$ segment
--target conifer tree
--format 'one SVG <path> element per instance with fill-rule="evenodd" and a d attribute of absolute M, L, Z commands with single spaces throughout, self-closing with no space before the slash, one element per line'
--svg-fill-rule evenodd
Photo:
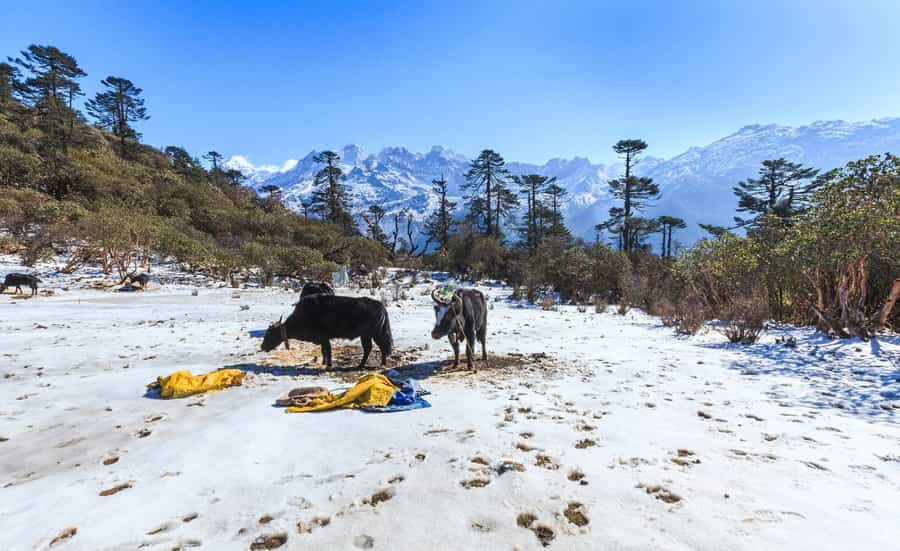
<path fill-rule="evenodd" d="M 507 183 L 503 182 L 496 187 L 496 208 L 495 213 L 496 227 L 496 233 L 495 237 L 500 237 L 502 234 L 501 229 L 504 223 L 509 224 L 516 213 L 520 205 L 518 195 L 508 187 Z"/>
<path fill-rule="evenodd" d="M 820 187 L 820 181 L 815 179 L 818 170 L 804 166 L 799 163 L 790 162 L 783 158 L 763 161 L 758 178 L 741 181 L 733 189 L 739 200 L 737 211 L 751 214 L 749 218 L 734 217 L 738 227 L 756 226 L 763 215 L 771 215 L 785 225 L 806 209 L 813 192 Z"/>
<path fill-rule="evenodd" d="M 504 195 L 502 189 L 507 189 L 505 184 L 508 174 L 503 157 L 493 150 L 485 149 L 479 155 L 471 164 L 470 168 L 465 175 L 466 181 L 463 187 L 468 191 L 470 218 L 474 221 L 481 224 L 486 236 L 499 237 L 500 233 L 500 219 L 504 214 L 508 214 L 509 196 L 497 198 Z"/>
<path fill-rule="evenodd" d="M 211 173 L 217 173 L 220 169 L 220 164 L 223 157 L 220 153 L 214 150 L 210 150 L 207 154 L 203 156 L 204 159 L 210 162 L 211 168 Z"/>
<path fill-rule="evenodd" d="M 544 238 L 544 220 L 547 210 L 543 202 L 543 197 L 549 185 L 554 183 L 556 179 L 537 174 L 513 175 L 513 180 L 519 188 L 520 194 L 526 198 L 526 207 L 523 216 L 523 223 L 520 232 L 529 250 L 534 251 Z"/>
<path fill-rule="evenodd" d="M 10 60 L 30 74 L 17 88 L 18 94 L 24 103 L 45 114 L 49 111 L 63 107 L 73 111 L 74 98 L 83 94 L 78 80 L 86 75 L 73 57 L 52 46 L 30 45 L 27 50 L 21 51 L 21 57 Z"/>
<path fill-rule="evenodd" d="M 73 57 L 52 46 L 31 45 L 21 53 L 21 57 L 8 59 L 26 73 L 25 79 L 15 83 L 14 90 L 18 99 L 33 110 L 37 120 L 37 127 L 42 133 L 38 146 L 51 176 L 45 180 L 44 188 L 58 200 L 68 195 L 75 183 L 70 173 L 64 169 L 68 159 L 69 147 L 82 133 L 78 124 L 80 114 L 74 108 L 74 99 L 82 94 L 78 80 L 86 75 Z"/>
<path fill-rule="evenodd" d="M 19 84 L 20 73 L 17 67 L 0 61 L 0 113 L 6 113 L 11 111 L 15 105 L 15 94 Z"/>
<path fill-rule="evenodd" d="M 449 242 L 454 223 L 451 215 L 456 203 L 448 199 L 448 184 L 443 175 L 438 179 L 432 180 L 432 192 L 437 196 L 438 202 L 437 208 L 424 223 L 424 232 L 427 237 L 437 243 L 440 252 L 445 253 Z"/>
<path fill-rule="evenodd" d="M 126 140 L 139 141 L 141 135 L 133 128 L 132 123 L 149 119 L 144 104 L 144 99 L 140 97 L 142 89 L 137 87 L 128 79 L 110 76 L 100 82 L 107 90 L 99 92 L 86 103 L 86 110 L 96 121 L 97 126 L 108 130 L 118 137 L 123 148 L 126 144 Z"/>
<path fill-rule="evenodd" d="M 672 243 L 672 237 L 674 229 L 682 229 L 686 228 L 686 224 L 684 220 L 680 218 L 669 216 L 661 216 L 656 220 L 658 221 L 662 238 L 661 245 L 661 252 L 660 257 L 668 259 L 673 258 Z"/>
<path fill-rule="evenodd" d="M 370 205 L 367 210 L 361 213 L 361 216 L 366 225 L 366 228 L 369 238 L 383 244 L 388 247 L 387 236 L 382 228 L 382 221 L 386 213 L 383 207 L 379 205 Z"/>
<path fill-rule="evenodd" d="M 316 174 L 314 182 L 315 189 L 310 198 L 311 203 L 310 210 L 324 220 L 337 225 L 341 227 L 346 235 L 356 235 L 358 231 L 350 213 L 350 206 L 349 193 L 342 181 L 343 177 L 343 172 L 337 164 L 340 159 L 339 155 L 332 151 L 327 150 L 317 154 L 312 160 L 326 165 Z"/>
<path fill-rule="evenodd" d="M 547 198 L 545 202 L 545 213 L 542 219 L 545 228 L 545 234 L 559 237 L 568 237 L 570 234 L 568 229 L 565 225 L 562 210 L 562 206 L 568 191 L 555 183 L 550 183 L 545 190 Z"/>
<path fill-rule="evenodd" d="M 625 173 L 623 177 L 615 179 L 609 181 L 610 190 L 615 198 L 622 200 L 623 204 L 621 208 L 615 207 L 610 209 L 609 218 L 603 225 L 607 230 L 619 234 L 618 238 L 619 248 L 626 251 L 631 251 L 633 247 L 638 246 L 640 240 L 635 239 L 634 232 L 643 232 L 645 228 L 638 226 L 647 226 L 645 221 L 638 222 L 634 220 L 636 213 L 647 207 L 649 201 L 659 196 L 659 187 L 648 177 L 638 177 L 633 174 L 633 168 L 638 162 L 640 156 L 647 147 L 646 141 L 637 139 L 619 140 L 612 149 L 625 161 Z"/>

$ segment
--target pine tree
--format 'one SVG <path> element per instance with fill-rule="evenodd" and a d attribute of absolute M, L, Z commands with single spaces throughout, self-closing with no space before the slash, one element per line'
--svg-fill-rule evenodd
<path fill-rule="evenodd" d="M 496 201 L 495 217 L 496 225 L 496 232 L 495 237 L 500 237 L 502 234 L 501 229 L 504 223 L 509 224 L 511 220 L 517 212 L 519 207 L 519 198 L 517 194 L 509 188 L 505 182 L 499 182 L 495 189 Z"/>
<path fill-rule="evenodd" d="M 16 104 L 15 99 L 15 95 L 16 91 L 19 86 L 20 73 L 17 67 L 0 61 L 0 113 L 7 113 L 11 111 Z"/>
<path fill-rule="evenodd" d="M 672 243 L 672 237 L 674 229 L 682 229 L 686 228 L 686 224 L 684 220 L 680 218 L 668 216 L 661 216 L 657 219 L 659 224 L 662 238 L 661 245 L 661 252 L 660 257 L 668 259 L 673 258 Z"/>
<path fill-rule="evenodd" d="M 555 182 L 556 178 L 550 178 L 538 174 L 514 175 L 513 180 L 519 188 L 520 194 L 526 198 L 526 207 L 523 217 L 523 223 L 520 232 L 529 250 L 534 251 L 544 238 L 544 220 L 547 210 L 543 202 L 543 197 L 549 185 Z"/>
<path fill-rule="evenodd" d="M 210 182 L 215 185 L 220 185 L 224 180 L 224 173 L 221 167 L 221 163 L 224 156 L 215 150 L 211 150 L 202 158 L 210 162 L 210 168 L 208 175 Z"/>
<path fill-rule="evenodd" d="M 17 87 L 18 94 L 24 103 L 34 108 L 43 114 L 51 110 L 63 107 L 73 111 L 73 102 L 76 97 L 82 95 L 81 88 L 77 80 L 87 75 L 79 66 L 75 58 L 52 46 L 30 45 L 27 50 L 21 51 L 21 57 L 10 60 L 31 74 Z"/>
<path fill-rule="evenodd" d="M 759 178 L 742 181 L 733 189 L 739 200 L 737 211 L 751 213 L 751 218 L 734 217 L 739 227 L 756 226 L 763 215 L 771 215 L 777 218 L 781 223 L 786 224 L 805 210 L 814 191 L 820 187 L 820 181 L 815 179 L 819 171 L 779 157 L 779 159 L 763 161 L 762 166 L 759 170 Z"/>
<path fill-rule="evenodd" d="M 246 178 L 246 177 L 239 169 L 229 169 L 223 173 L 228 184 L 235 187 L 242 185 Z M 270 194 L 279 194 L 279 198 L 281 193 L 281 187 L 275 186 L 277 190 L 269 190 Z M 265 191 L 265 188 L 270 186 L 266 186 L 262 189 Z"/>
<path fill-rule="evenodd" d="M 542 219 L 545 228 L 545 234 L 557 237 L 569 237 L 570 233 L 564 222 L 564 217 L 561 210 L 565 198 L 568 194 L 568 191 L 555 183 L 550 183 L 546 189 L 545 213 Z"/>
<path fill-rule="evenodd" d="M 659 196 L 659 186 L 653 182 L 651 178 L 633 176 L 633 168 L 638 162 L 641 154 L 649 146 L 643 140 L 631 139 L 618 141 L 612 149 L 625 161 L 625 177 L 609 180 L 610 189 L 614 197 L 623 201 L 622 208 L 615 207 L 610 210 L 609 218 L 603 225 L 608 230 L 619 234 L 618 241 L 620 249 L 630 252 L 634 247 L 639 245 L 640 240 L 636 239 L 634 233 L 643 231 L 642 225 L 646 225 L 645 221 L 638 222 L 634 220 L 636 213 L 647 207 L 649 201 Z"/>
<path fill-rule="evenodd" d="M 503 157 L 493 150 L 487 149 L 482 151 L 476 159 L 472 161 L 470 168 L 465 175 L 466 181 L 463 187 L 468 191 L 470 218 L 474 221 L 481 224 L 487 236 L 500 237 L 500 219 L 504 213 L 504 207 L 509 205 L 508 196 L 497 199 L 502 196 L 508 174 Z"/>
<path fill-rule="evenodd" d="M 109 130 L 120 139 L 120 145 L 124 148 L 127 140 L 139 141 L 141 135 L 130 124 L 149 119 L 144 104 L 144 99 L 140 97 L 142 89 L 137 87 L 128 79 L 110 76 L 100 82 L 107 90 L 97 93 L 94 98 L 88 101 L 86 105 L 86 111 L 97 121 L 96 126 Z"/>
<path fill-rule="evenodd" d="M 366 229 L 368 233 L 368 237 L 373 240 L 388 246 L 387 240 L 387 236 L 382 228 L 382 221 L 386 213 L 383 207 L 379 205 L 370 205 L 366 212 L 361 213 L 361 216 L 366 225 Z"/>
<path fill-rule="evenodd" d="M 31 45 L 27 50 L 21 52 L 21 57 L 8 59 L 27 73 L 26 79 L 14 83 L 15 96 L 26 106 L 32 109 L 37 118 L 37 127 L 42 133 L 39 143 L 39 148 L 50 174 L 45 183 L 45 189 L 57 199 L 63 199 L 70 192 L 74 182 L 70 172 L 63 169 L 68 161 L 68 148 L 82 132 L 77 122 L 81 116 L 74 108 L 74 99 L 82 94 L 78 80 L 86 75 L 73 57 L 52 46 Z"/>
<path fill-rule="evenodd" d="M 658 219 L 654 218 L 648 218 L 637 216 L 630 217 L 628 237 L 630 241 L 627 248 L 628 251 L 648 250 L 650 246 L 644 243 L 644 239 L 648 236 L 660 231 L 660 225 Z"/>
<path fill-rule="evenodd" d="M 173 169 L 177 172 L 191 177 L 191 179 L 198 179 L 203 176 L 205 172 L 199 160 L 193 157 L 182 147 L 169 145 L 165 147 L 163 151 L 170 160 Z"/>
<path fill-rule="evenodd" d="M 212 150 L 202 157 L 209 161 L 211 166 L 211 173 L 216 174 L 220 169 L 220 165 L 223 157 L 218 151 Z"/>
<path fill-rule="evenodd" d="M 349 202 L 349 193 L 342 181 L 343 177 L 343 172 L 337 164 L 341 158 L 335 152 L 326 150 L 318 154 L 313 158 L 314 162 L 326 164 L 316 175 L 314 182 L 315 189 L 310 199 L 311 203 L 310 210 L 324 220 L 342 227 L 346 235 L 354 235 L 359 234 L 350 212 Z"/>
<path fill-rule="evenodd" d="M 437 208 L 424 223 L 424 231 L 426 236 L 438 244 L 439 252 L 446 253 L 450 237 L 454 224 L 452 217 L 452 212 L 457 203 L 448 200 L 448 184 L 443 175 L 438 179 L 432 180 L 432 192 L 437 196 L 438 202 Z"/>

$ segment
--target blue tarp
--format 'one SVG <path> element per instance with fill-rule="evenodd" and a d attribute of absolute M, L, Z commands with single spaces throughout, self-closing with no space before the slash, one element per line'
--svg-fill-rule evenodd
<path fill-rule="evenodd" d="M 432 407 L 422 396 L 430 393 L 423 390 L 415 379 L 407 379 L 401 386 L 400 390 L 395 391 L 388 405 L 380 407 L 373 407 L 359 408 L 363 411 L 377 413 L 407 411 Z"/>

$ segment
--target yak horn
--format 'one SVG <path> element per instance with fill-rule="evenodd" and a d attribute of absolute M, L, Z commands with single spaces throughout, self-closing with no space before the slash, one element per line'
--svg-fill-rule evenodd
<path fill-rule="evenodd" d="M 446 304 L 450 301 L 448 301 L 439 296 L 438 292 L 439 290 L 440 289 L 436 288 L 431 292 L 431 297 L 436 303 L 441 304 Z"/>

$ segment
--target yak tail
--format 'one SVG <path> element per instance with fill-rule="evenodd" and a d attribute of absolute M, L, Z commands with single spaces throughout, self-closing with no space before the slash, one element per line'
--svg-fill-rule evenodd
<path fill-rule="evenodd" d="M 376 330 L 376 342 L 379 346 L 386 356 L 390 356 L 393 350 L 393 339 L 389 319 L 386 308 L 382 306 L 381 319 Z"/>

